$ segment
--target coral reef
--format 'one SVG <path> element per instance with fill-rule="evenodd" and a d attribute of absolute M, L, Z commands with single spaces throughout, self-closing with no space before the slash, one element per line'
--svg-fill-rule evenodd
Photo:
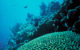
<path fill-rule="evenodd" d="M 27 43 L 26 43 L 22 46 L 17 49 L 18 50 L 79 50 L 80 48 L 80 35 L 77 34 L 71 31 L 63 31 L 65 32 L 60 32 L 50 33 L 35 39 Z"/>
<path fill-rule="evenodd" d="M 47 6 L 43 3 L 40 8 L 41 8 L 42 12 L 41 10 L 41 16 L 39 18 L 35 18 L 34 15 L 30 14 L 26 14 L 29 16 L 27 17 L 31 19 L 30 20 L 26 19 L 27 23 L 22 25 L 19 27 L 17 27 L 17 26 L 12 29 L 15 35 L 16 36 L 13 36 L 10 40 L 8 44 L 10 45 L 8 49 L 9 50 L 15 50 L 18 49 L 16 48 L 21 49 L 27 50 L 25 49 L 32 50 L 32 49 L 35 50 L 33 49 L 37 50 L 38 47 L 38 50 L 39 50 L 39 48 L 41 49 L 43 45 L 43 48 L 46 50 L 47 48 L 45 48 L 45 45 L 44 45 L 46 42 L 47 41 L 50 40 L 47 43 L 48 43 L 51 42 L 49 43 L 57 45 L 59 44 L 55 44 L 57 43 L 57 39 L 58 40 L 62 41 L 59 43 L 64 44 L 60 46 L 59 47 L 63 47 L 61 48 L 60 48 L 61 50 L 67 49 L 71 50 L 70 49 L 74 50 L 73 49 L 80 49 L 79 47 L 80 47 L 80 44 L 79 43 L 80 41 L 78 42 L 80 39 L 79 37 L 77 38 L 78 35 L 80 34 L 80 30 L 79 32 L 80 28 L 80 2 L 79 4 L 80 0 L 64 0 L 64 3 L 60 6 L 58 2 L 54 3 L 56 2 L 52 2 L 48 5 L 50 6 L 45 7 Z M 57 46 L 52 45 L 49 47 L 52 47 L 51 50 L 54 46 L 55 48 L 54 49 L 59 49 L 59 48 L 57 48 L 58 46 L 56 47 Z M 50 42 L 50 41 L 51 40 L 55 40 L 56 42 L 56 43 L 54 43 L 54 41 L 53 41 Z M 35 40 L 37 42 L 39 43 L 36 43 L 38 45 L 35 45 Z M 69 43 L 65 43 L 67 42 L 66 41 L 71 42 Z M 49 38 L 49 37 L 46 36 L 53 36 Z M 39 44 L 43 43 L 45 43 L 42 45 Z M 34 48 L 33 45 L 34 45 L 36 46 Z M 65 42 L 62 42 L 64 40 L 65 40 Z M 53 6 L 56 5 L 58 6 Z M 62 32 L 65 31 L 67 32 Z M 55 32 L 57 33 L 52 33 Z M 60 35 L 59 37 L 57 36 Z M 77 36 L 75 37 L 73 36 Z M 78 46 L 76 46 L 77 44 Z M 49 46 L 46 46 L 46 47 L 47 47 Z M 19 48 L 17 47 L 21 47 Z M 48 35 L 45 35 L 46 34 Z M 43 35 L 45 36 L 42 36 Z M 41 36 L 43 37 L 40 37 Z M 44 38 L 45 37 L 47 38 Z M 26 45 L 23 45 L 24 44 Z M 47 45 L 49 44 L 47 44 L 46 44 Z M 31 46 L 28 46 L 29 45 Z M 28 48 L 29 47 L 31 48 Z"/>
<path fill-rule="evenodd" d="M 42 16 L 46 16 L 47 14 L 46 10 L 47 12 L 47 7 L 45 3 L 43 1 L 42 4 L 40 6 L 41 11 L 40 14 Z"/>
<path fill-rule="evenodd" d="M 59 12 L 56 13 L 52 18 L 53 19 L 47 20 L 43 23 L 43 24 L 39 26 L 40 27 L 36 29 L 38 30 L 34 32 L 34 36 L 30 39 L 33 39 L 42 35 L 53 32 L 58 32 L 63 31 L 72 30 L 74 33 L 73 28 L 74 30 L 73 26 L 74 26 L 76 22 L 80 20 L 80 6 L 77 4 L 80 4 L 80 3 L 75 2 L 77 1 L 71 0 L 73 3 L 69 3 L 71 2 L 68 0 L 67 0 L 63 2 L 65 3 L 62 4 L 61 10 L 60 8 Z M 76 30 L 79 30 L 80 28 L 78 25 L 78 29 L 76 27 L 75 33 L 76 32 L 80 33 L 79 31 L 76 31 Z M 73 5 L 75 4 L 77 5 L 72 7 L 72 5 Z M 78 1 L 79 1 L 80 0 L 78 0 Z M 77 24 L 76 23 L 76 25 L 77 25 Z"/>

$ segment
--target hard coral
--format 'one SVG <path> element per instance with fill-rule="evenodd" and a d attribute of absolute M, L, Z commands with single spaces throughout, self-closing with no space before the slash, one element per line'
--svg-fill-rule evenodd
<path fill-rule="evenodd" d="M 18 50 L 79 50 L 80 48 L 80 35 L 78 35 L 74 32 L 70 31 L 66 31 L 64 32 L 57 32 L 48 34 L 35 39 L 25 44 L 17 49 Z"/>

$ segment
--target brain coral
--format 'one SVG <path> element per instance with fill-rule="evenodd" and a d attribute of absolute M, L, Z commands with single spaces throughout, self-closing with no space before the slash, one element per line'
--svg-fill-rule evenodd
<path fill-rule="evenodd" d="M 45 35 L 37 38 L 27 43 L 26 43 L 22 46 L 17 49 L 18 50 L 80 50 L 80 35 L 75 33 L 76 32 L 69 31 L 65 31 L 63 32 L 56 32 L 48 34 Z"/>

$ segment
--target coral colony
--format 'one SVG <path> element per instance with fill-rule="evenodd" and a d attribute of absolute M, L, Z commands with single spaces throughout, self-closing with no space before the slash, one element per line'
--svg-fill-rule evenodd
<path fill-rule="evenodd" d="M 80 50 L 80 0 L 64 0 L 63 4 L 59 5 L 61 4 L 59 2 L 55 2 L 53 1 L 50 3 L 49 4 L 47 7 L 46 4 L 42 2 L 42 4 L 40 6 L 41 11 L 40 13 L 40 17 L 38 18 L 35 17 L 35 15 L 28 13 L 27 15 L 29 19 L 26 19 L 26 23 L 25 24 L 21 24 L 17 23 L 11 30 L 13 32 L 13 36 L 9 39 L 8 44 L 6 48 L 8 50 Z M 26 5 L 24 8 L 28 8 Z"/>

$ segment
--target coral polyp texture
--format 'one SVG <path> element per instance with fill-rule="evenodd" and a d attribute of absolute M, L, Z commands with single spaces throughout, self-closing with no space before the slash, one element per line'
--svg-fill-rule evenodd
<path fill-rule="evenodd" d="M 44 35 L 34 39 L 35 40 L 29 41 L 31 42 L 26 43 L 22 46 L 17 49 L 18 50 L 80 50 L 80 35 L 76 34 L 75 32 L 69 31 L 66 31 L 62 32 L 56 32 Z"/>

